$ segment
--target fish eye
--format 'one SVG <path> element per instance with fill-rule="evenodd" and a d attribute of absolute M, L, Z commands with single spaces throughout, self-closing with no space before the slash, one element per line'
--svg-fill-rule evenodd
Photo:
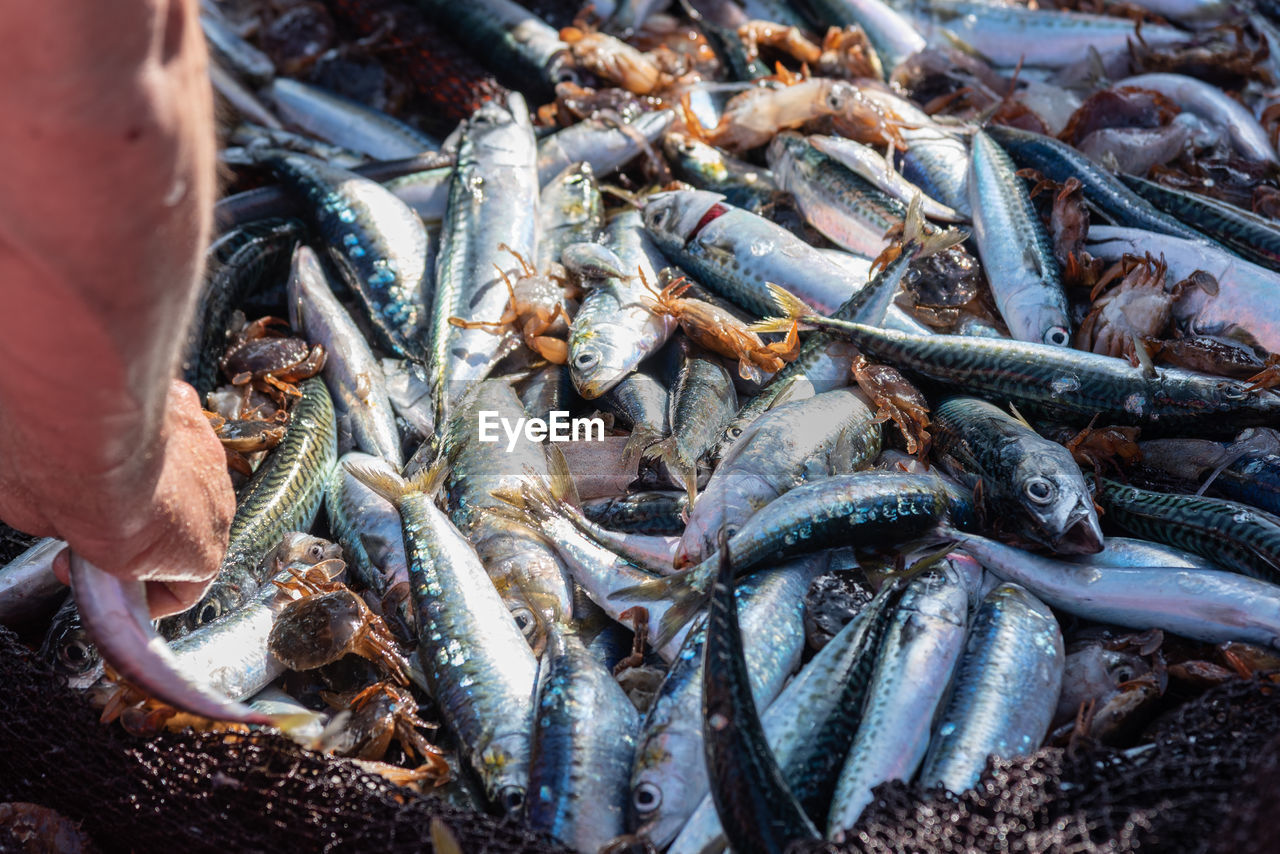
<path fill-rule="evenodd" d="M 1249 398 L 1249 392 L 1238 384 L 1231 383 L 1222 385 L 1222 393 L 1225 398 L 1229 400 L 1243 400 Z"/>
<path fill-rule="evenodd" d="M 308 553 L 313 561 L 318 562 L 323 558 L 324 550 L 322 546 L 318 543 L 313 545 L 309 548 Z"/>
<path fill-rule="evenodd" d="M 85 669 L 92 660 L 93 656 L 88 644 L 81 640 L 76 639 L 68 642 L 62 647 L 60 656 L 64 664 L 78 671 Z"/>
<path fill-rule="evenodd" d="M 530 609 L 523 607 L 519 607 L 511 611 L 513 617 L 517 626 L 526 639 L 530 638 L 534 633 L 537 626 L 537 621 L 533 613 Z"/>
<path fill-rule="evenodd" d="M 197 625 L 203 625 L 217 619 L 222 613 L 222 605 L 215 599 L 211 599 L 201 608 L 197 615 Z"/>
<path fill-rule="evenodd" d="M 524 789 L 516 786 L 508 786 L 500 790 L 498 794 L 498 800 L 505 812 L 512 813 L 518 810 L 523 806 L 525 798 L 525 793 Z"/>
<path fill-rule="evenodd" d="M 1044 343 L 1054 346 L 1068 346 L 1070 337 L 1067 329 L 1059 326 L 1050 328 L 1045 334 L 1044 339 Z"/>
<path fill-rule="evenodd" d="M 726 539 L 732 539 L 740 530 L 739 526 L 733 525 L 728 525 L 723 528 L 723 531 Z"/>
<path fill-rule="evenodd" d="M 577 354 L 573 359 L 575 367 L 581 370 L 586 370 L 592 368 L 601 360 L 597 353 L 587 351 Z"/>
<path fill-rule="evenodd" d="M 1127 666 L 1121 666 L 1112 673 L 1113 678 L 1118 682 L 1126 682 L 1132 679 L 1134 675 L 1133 671 Z"/>
<path fill-rule="evenodd" d="M 1041 505 L 1047 504 L 1052 500 L 1055 490 L 1053 484 L 1047 479 L 1040 477 L 1035 477 L 1028 480 L 1024 486 L 1025 495 L 1033 502 Z"/>
<path fill-rule="evenodd" d="M 633 805 L 638 814 L 648 814 L 658 809 L 662 802 L 662 794 L 660 789 L 654 784 L 647 782 L 643 782 L 636 786 L 633 792 Z"/>

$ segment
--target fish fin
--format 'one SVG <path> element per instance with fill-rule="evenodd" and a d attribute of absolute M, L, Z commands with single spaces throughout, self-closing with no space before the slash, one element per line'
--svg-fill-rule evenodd
<path fill-rule="evenodd" d="M 411 484 L 399 475 L 392 472 L 377 470 L 347 461 L 342 464 L 349 473 L 363 484 L 387 501 L 398 506 L 400 500 L 412 490 Z"/>
<path fill-rule="evenodd" d="M 633 430 L 628 439 L 623 451 L 621 460 L 623 468 L 628 471 L 637 466 L 647 449 L 664 438 L 661 434 L 650 430 Z"/>
<path fill-rule="evenodd" d="M 691 508 L 697 496 L 697 474 L 696 463 L 687 463 L 682 457 L 676 438 L 672 436 L 651 445 L 642 452 L 642 458 L 662 461 L 672 476 L 685 490 L 689 497 L 689 504 Z"/>
<path fill-rule="evenodd" d="M 790 330 L 795 321 L 789 317 L 766 317 L 747 326 L 747 330 L 758 333 L 785 333 Z"/>
<path fill-rule="evenodd" d="M 1148 379 L 1153 379 L 1157 375 L 1155 366 L 1151 356 L 1144 343 L 1136 333 L 1130 332 L 1130 338 L 1134 348 L 1134 354 L 1141 368 L 1144 377 Z"/>
<path fill-rule="evenodd" d="M 660 649 L 668 644 L 684 626 L 691 622 L 705 606 L 708 597 L 706 593 L 692 586 L 681 586 L 676 589 L 672 598 L 672 603 L 660 621 L 651 645 L 656 649 Z"/>
<path fill-rule="evenodd" d="M 546 445 L 547 453 L 548 472 L 550 479 L 550 494 L 556 501 L 576 507 L 581 503 L 567 460 L 560 448 L 553 444 Z"/>
<path fill-rule="evenodd" d="M 914 242 L 919 243 L 924 237 L 925 224 L 923 214 L 923 193 L 917 193 L 912 196 L 907 208 L 902 227 L 902 242 L 905 244 Z"/>
<path fill-rule="evenodd" d="M 636 599 L 642 601 L 662 601 L 685 584 L 696 567 L 691 568 L 660 577 L 651 578 L 637 584 L 622 588 L 608 595 L 609 600 L 622 599 Z"/>
<path fill-rule="evenodd" d="M 800 322 L 813 315 L 813 309 L 801 299 L 783 287 L 775 283 L 765 283 L 771 298 L 775 305 L 789 321 Z"/>
<path fill-rule="evenodd" d="M 312 725 L 316 722 L 324 720 L 324 715 L 316 712 L 298 712 L 283 714 L 271 715 L 272 725 L 287 735 L 294 736 L 299 731 Z"/>
<path fill-rule="evenodd" d="M 431 847 L 438 854 L 464 854 L 461 845 L 457 837 L 450 827 L 440 818 L 432 818 L 430 823 Z"/>
<path fill-rule="evenodd" d="M 698 585 L 699 576 L 697 572 L 703 565 L 667 576 L 651 579 L 629 587 L 623 588 L 609 595 L 610 601 L 621 598 L 640 601 L 670 601 L 670 606 L 659 623 L 652 644 L 654 648 L 660 648 L 670 641 L 686 623 L 692 619 L 705 603 L 705 593 Z"/>
<path fill-rule="evenodd" d="M 964 243 L 970 236 L 969 232 L 964 229 L 952 227 L 944 230 L 940 230 L 925 236 L 919 242 L 919 249 L 916 254 L 916 258 L 926 258 L 948 250 Z"/>
<path fill-rule="evenodd" d="M 1009 404 L 1010 413 L 1016 420 L 1029 429 L 1034 429 L 1027 419 L 1023 416 L 1014 403 L 1011 400 Z"/>
<path fill-rule="evenodd" d="M 1229 453 L 1226 456 L 1212 471 L 1196 492 L 1196 496 L 1202 496 L 1219 476 L 1228 468 L 1244 456 L 1247 452 L 1246 447 Z"/>
<path fill-rule="evenodd" d="M 377 470 L 349 462 L 343 463 L 348 472 L 384 499 L 398 506 L 399 501 L 408 494 L 420 493 L 432 498 L 442 485 L 449 472 L 449 466 L 442 458 L 407 479 L 393 472 Z"/>

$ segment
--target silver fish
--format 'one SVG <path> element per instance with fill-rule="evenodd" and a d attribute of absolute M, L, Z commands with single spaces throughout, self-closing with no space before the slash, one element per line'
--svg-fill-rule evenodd
<path fill-rule="evenodd" d="M 1021 587 L 1004 583 L 987 595 L 975 618 L 949 700 L 939 720 L 920 772 L 920 784 L 927 787 L 941 785 L 956 793 L 967 790 L 977 782 L 990 755 L 1008 758 L 1030 754 L 1041 745 L 1053 717 L 1063 676 L 1064 652 L 1061 631 L 1050 609 Z"/>
<path fill-rule="evenodd" d="M 497 334 L 485 328 L 467 329 L 449 324 L 451 316 L 470 321 L 495 321 L 504 315 L 510 298 L 499 271 L 518 277 L 519 267 L 512 253 L 499 248 L 504 245 L 526 259 L 536 257 L 539 187 L 534 161 L 536 150 L 527 108 L 521 95 L 510 93 L 505 105 L 496 101 L 487 102 L 464 124 L 437 264 L 437 282 L 430 322 L 429 372 L 437 423 L 446 424 L 453 404 L 475 382 L 485 378 L 497 362 L 515 347 L 518 339 L 513 330 L 504 330 Z"/>
<path fill-rule="evenodd" d="M 314 252 L 304 244 L 295 251 L 288 289 L 290 325 L 304 334 L 311 345 L 323 345 L 327 354 L 322 374 L 330 391 L 340 429 L 349 431 L 359 449 L 386 459 L 398 468 L 403 464 L 399 435 L 380 366 L 359 329 L 333 294 L 327 277 Z"/>

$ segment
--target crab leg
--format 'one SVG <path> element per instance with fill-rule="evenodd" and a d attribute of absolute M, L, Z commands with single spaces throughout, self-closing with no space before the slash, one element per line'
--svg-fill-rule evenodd
<path fill-rule="evenodd" d="M 176 658 L 165 642 L 152 629 L 146 601 L 145 581 L 124 582 L 106 573 L 73 552 L 70 556 L 70 578 L 72 590 L 85 628 L 107 662 L 127 681 L 159 700 L 189 713 L 216 720 L 273 726 L 273 719 L 188 681 L 178 669 Z"/>

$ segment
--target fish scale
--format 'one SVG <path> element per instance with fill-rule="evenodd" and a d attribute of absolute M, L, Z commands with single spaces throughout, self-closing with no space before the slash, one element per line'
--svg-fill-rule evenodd
<path fill-rule="evenodd" d="M 397 356 L 419 358 L 423 352 L 417 339 L 425 317 L 422 310 L 422 290 L 427 267 L 427 238 L 421 219 L 403 202 L 375 181 L 303 155 L 284 152 L 267 152 L 260 159 L 275 171 L 284 185 L 308 201 L 308 215 L 325 242 L 329 256 L 347 283 L 359 296 L 379 343 Z"/>
<path fill-rule="evenodd" d="M 1121 359 L 1028 342 L 949 335 L 922 336 L 829 319 L 811 319 L 817 327 L 840 333 L 869 356 L 920 376 L 991 399 L 1011 402 L 1026 414 L 1033 412 L 1083 425 L 1097 415 L 1101 423 L 1142 425 L 1150 434 L 1195 430 L 1211 435 L 1236 432 L 1244 427 L 1271 425 L 1280 419 L 1280 394 L 1250 389 L 1247 382 L 1219 378 L 1172 368 L 1156 368 L 1149 374 Z"/>
<path fill-rule="evenodd" d="M 1274 583 L 1280 582 L 1280 517 L 1241 503 L 1201 496 L 1165 494 L 1105 480 L 1097 498 L 1104 510 L 1108 521 L 1138 536 L 1186 550 L 1210 559 L 1217 565 Z"/>
<path fill-rule="evenodd" d="M 332 401 L 322 378 L 314 377 L 300 383 L 301 399 L 293 406 L 284 438 L 263 462 L 238 497 L 236 513 L 232 521 L 227 552 L 215 581 L 207 593 L 189 611 L 162 621 L 161 630 L 168 637 L 176 636 L 233 611 L 250 598 L 265 580 L 270 567 L 261 567 L 262 558 L 286 532 L 310 528 L 324 496 L 325 486 L 337 456 L 336 424 Z"/>
<path fill-rule="evenodd" d="M 485 378 L 499 360 L 517 346 L 518 338 L 510 326 L 496 334 L 488 329 L 462 329 L 449 323 L 450 316 L 480 322 L 498 322 L 508 308 L 509 295 L 498 269 L 514 279 L 520 275 L 520 266 L 512 252 L 499 248 L 503 245 L 533 263 L 538 243 L 539 189 L 535 165 L 536 147 L 525 101 L 513 92 L 504 104 L 489 101 L 463 127 L 437 261 L 437 282 L 431 311 L 428 367 L 437 424 L 447 424 L 452 405 L 473 383 Z"/>

